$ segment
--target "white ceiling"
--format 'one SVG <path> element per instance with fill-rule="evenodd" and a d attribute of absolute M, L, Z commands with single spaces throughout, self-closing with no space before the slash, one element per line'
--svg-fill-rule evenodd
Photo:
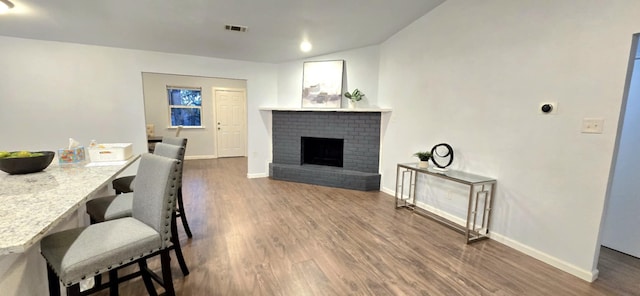
<path fill-rule="evenodd" d="M 380 43 L 445 1 L 441 0 L 207 0 L 10 0 L 16 5 L 8 14 L 0 15 L 0 35 L 25 38 L 98 45 L 251 61 L 277 63 L 372 45 Z M 224 30 L 224 24 L 241 25 L 249 28 L 246 34 Z M 299 49 L 299 43 L 306 37 L 313 45 L 312 52 L 302 53 Z"/>

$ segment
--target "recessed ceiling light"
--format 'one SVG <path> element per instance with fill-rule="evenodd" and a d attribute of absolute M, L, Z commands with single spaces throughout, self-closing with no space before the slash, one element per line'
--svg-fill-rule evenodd
<path fill-rule="evenodd" d="M 14 5 L 11 1 L 7 0 L 0 0 L 0 13 L 3 13 L 14 7 Z"/>
<path fill-rule="evenodd" d="M 307 41 L 303 41 L 300 45 L 300 50 L 304 52 L 309 52 L 312 48 L 312 47 L 311 43 Z"/>

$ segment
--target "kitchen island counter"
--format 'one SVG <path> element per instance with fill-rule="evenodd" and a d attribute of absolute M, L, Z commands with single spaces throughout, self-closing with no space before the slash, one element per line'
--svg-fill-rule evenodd
<path fill-rule="evenodd" d="M 59 164 L 55 161 L 42 172 L 20 175 L 10 175 L 0 171 L 0 227 L 0 255 L 25 252 L 28 248 L 35 244 L 59 223 L 67 218 L 90 198 L 106 186 L 116 176 L 128 166 L 140 157 L 135 156 L 126 161 L 107 163 L 71 164 Z"/>

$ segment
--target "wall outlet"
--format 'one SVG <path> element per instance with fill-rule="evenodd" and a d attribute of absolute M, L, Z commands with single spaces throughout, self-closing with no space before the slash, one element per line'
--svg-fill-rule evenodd
<path fill-rule="evenodd" d="M 584 118 L 582 124 L 582 133 L 592 133 L 599 134 L 603 133 L 604 118 Z"/>

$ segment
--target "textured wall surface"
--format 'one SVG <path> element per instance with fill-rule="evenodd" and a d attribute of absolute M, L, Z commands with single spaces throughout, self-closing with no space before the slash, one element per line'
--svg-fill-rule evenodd
<path fill-rule="evenodd" d="M 324 112 L 302 111 L 273 111 L 272 116 L 273 151 L 273 162 L 269 169 L 271 178 L 322 185 L 362 190 L 378 190 L 380 177 L 379 173 L 380 130 L 381 116 L 380 112 Z M 331 168 L 316 166 L 301 166 L 301 140 L 302 136 L 314 137 L 344 139 L 343 168 Z"/>

